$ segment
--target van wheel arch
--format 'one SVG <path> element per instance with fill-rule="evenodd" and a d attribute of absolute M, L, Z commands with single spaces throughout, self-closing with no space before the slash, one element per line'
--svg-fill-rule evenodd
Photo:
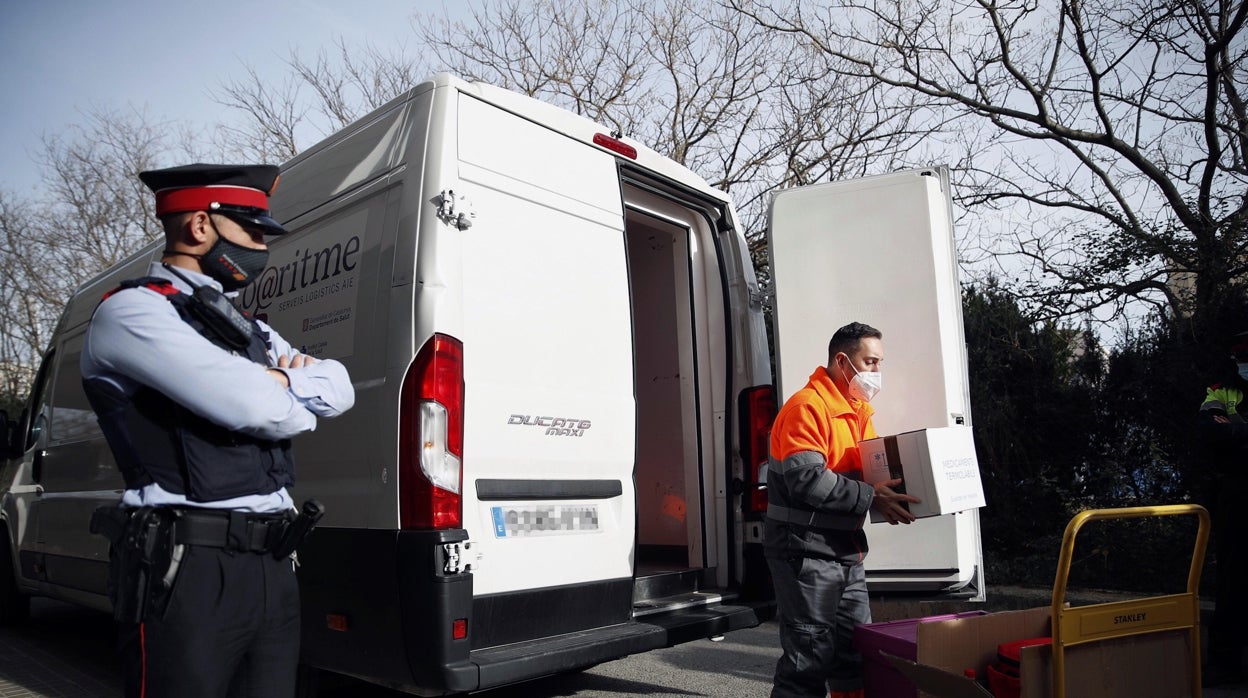
<path fill-rule="evenodd" d="M 302 661 L 300 661 L 297 668 L 296 679 L 296 698 L 314 698 L 319 695 L 321 680 L 321 670 Z"/>
<path fill-rule="evenodd" d="M 17 569 L 15 565 L 7 522 L 0 522 L 0 627 L 22 622 L 30 616 L 30 597 L 19 590 L 16 577 Z"/>

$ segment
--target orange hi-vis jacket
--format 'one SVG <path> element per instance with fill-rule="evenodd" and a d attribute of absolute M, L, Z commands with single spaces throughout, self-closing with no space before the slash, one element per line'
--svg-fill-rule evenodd
<path fill-rule="evenodd" d="M 866 550 L 865 536 L 861 530 L 875 490 L 863 482 L 858 442 L 877 436 L 871 421 L 874 411 L 869 403 L 849 399 L 842 394 L 823 366 L 812 373 L 806 386 L 786 401 L 773 424 L 767 477 L 768 507 L 764 548 L 769 556 L 781 557 L 797 554 L 809 554 L 840 558 L 861 559 Z"/>

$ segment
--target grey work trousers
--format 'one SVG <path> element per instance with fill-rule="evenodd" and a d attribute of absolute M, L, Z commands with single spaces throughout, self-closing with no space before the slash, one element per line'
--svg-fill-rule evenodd
<path fill-rule="evenodd" d="M 776 665 L 771 698 L 825 698 L 829 691 L 852 691 L 862 687 L 862 658 L 852 642 L 856 625 L 872 622 L 864 569 L 861 563 L 848 564 L 826 559 L 796 556 L 788 559 L 768 558 L 777 600 L 782 656 Z"/>

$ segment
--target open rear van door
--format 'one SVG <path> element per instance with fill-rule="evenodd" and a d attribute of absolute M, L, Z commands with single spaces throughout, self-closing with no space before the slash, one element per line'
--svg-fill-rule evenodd
<path fill-rule="evenodd" d="M 813 368 L 827 362 L 827 344 L 834 330 L 855 320 L 881 329 L 885 342 L 885 388 L 874 401 L 876 431 L 882 435 L 970 423 L 969 383 L 947 171 L 939 167 L 784 190 L 775 195 L 770 213 L 769 247 L 773 285 L 778 397 L 782 402 L 802 387 Z M 955 514 L 919 520 L 909 526 L 867 525 L 870 552 L 865 563 L 872 591 L 951 593 L 982 597 L 982 551 L 977 510 Z"/>
<path fill-rule="evenodd" d="M 467 195 L 477 214 L 471 228 L 457 236 L 462 247 L 462 308 L 465 375 L 464 525 L 483 561 L 473 569 L 475 640 L 481 646 L 495 646 L 547 635 L 627 622 L 631 616 L 636 514 L 633 481 L 636 437 L 628 274 L 617 169 L 612 155 L 462 92 L 458 97 L 458 179 L 453 188 Z M 523 622 L 488 622 L 503 615 Z"/>

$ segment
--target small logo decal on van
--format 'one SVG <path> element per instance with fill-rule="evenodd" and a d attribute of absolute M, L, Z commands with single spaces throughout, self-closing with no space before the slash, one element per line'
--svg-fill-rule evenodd
<path fill-rule="evenodd" d="M 540 416 L 513 414 L 508 419 L 508 425 L 532 426 L 546 429 L 544 435 L 551 436 L 561 436 L 582 437 L 592 425 L 590 420 L 575 418 L 555 418 L 547 416 Z"/>

